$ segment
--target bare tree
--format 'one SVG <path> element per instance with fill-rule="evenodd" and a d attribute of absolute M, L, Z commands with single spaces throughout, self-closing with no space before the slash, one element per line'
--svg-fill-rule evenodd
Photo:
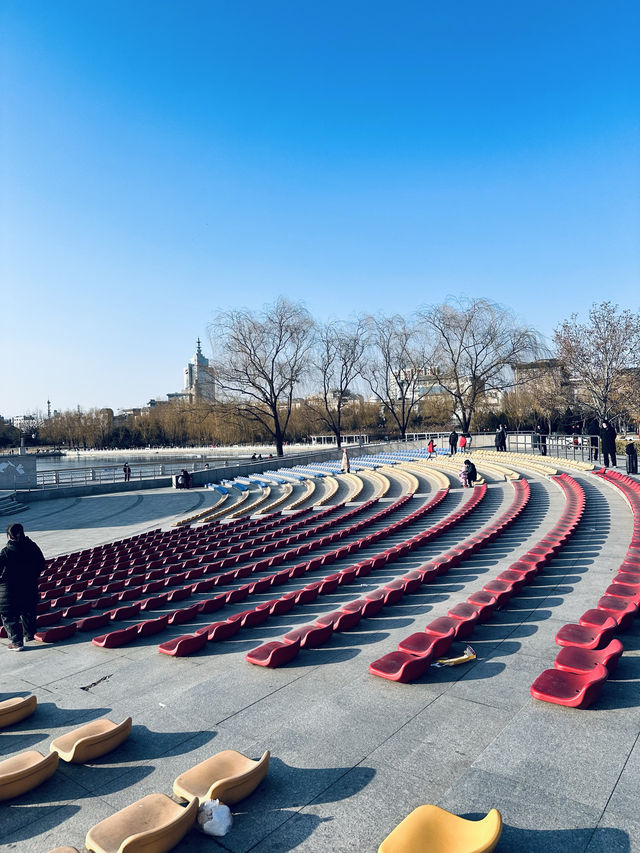
<path fill-rule="evenodd" d="M 576 397 L 589 413 L 601 420 L 608 420 L 627 410 L 638 396 L 640 353 L 640 315 L 606 301 L 590 307 L 588 323 L 579 323 L 577 313 L 556 328 L 554 337 L 559 357 L 564 364 L 574 384 Z"/>
<path fill-rule="evenodd" d="M 362 320 L 358 320 L 351 324 L 335 322 L 328 323 L 318 328 L 312 359 L 315 376 L 319 382 L 319 390 L 317 394 L 309 398 L 307 404 L 327 428 L 336 436 L 337 446 L 341 447 L 343 409 L 354 398 L 350 390 L 355 380 L 361 375 L 366 344 L 366 330 Z"/>
<path fill-rule="evenodd" d="M 302 305 L 280 298 L 261 312 L 245 309 L 219 312 L 210 329 L 211 344 L 215 355 L 213 369 L 217 386 L 227 399 L 235 401 L 238 414 L 262 425 L 274 439 L 278 456 L 283 456 L 283 445 L 293 404 L 294 390 L 307 368 L 312 338 L 313 319 Z"/>
<path fill-rule="evenodd" d="M 411 418 L 419 402 L 427 396 L 434 386 L 434 378 L 429 366 L 431 362 L 427 340 L 418 325 L 399 315 L 387 317 L 368 317 L 369 335 L 369 356 L 363 375 L 372 393 L 380 402 L 386 415 L 392 419 L 404 439 Z"/>
<path fill-rule="evenodd" d="M 491 392 L 504 390 L 512 384 L 509 374 L 509 365 L 537 356 L 540 347 L 537 335 L 532 329 L 519 325 L 509 310 L 484 298 L 451 300 L 442 305 L 427 307 L 420 312 L 420 317 L 435 340 L 434 362 L 437 366 L 437 383 L 443 391 L 450 395 L 454 403 L 454 415 L 463 431 L 468 431 L 473 414 L 478 404 Z"/>

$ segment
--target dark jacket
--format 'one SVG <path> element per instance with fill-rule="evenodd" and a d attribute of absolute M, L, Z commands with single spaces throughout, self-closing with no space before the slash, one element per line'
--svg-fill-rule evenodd
<path fill-rule="evenodd" d="M 613 426 L 609 425 L 606 427 L 602 427 L 600 432 L 603 452 L 612 453 L 616 453 L 616 432 Z"/>
<path fill-rule="evenodd" d="M 477 470 L 475 465 L 472 461 L 467 464 L 465 464 L 464 468 L 466 472 L 467 478 L 467 483 L 472 483 L 476 481 L 477 477 Z"/>
<path fill-rule="evenodd" d="M 24 608 L 36 607 L 38 594 L 38 582 L 40 574 L 44 568 L 45 560 L 40 548 L 29 538 L 25 536 L 19 541 L 10 540 L 0 553 L 0 610 L 7 611 L 20 611 Z"/>
<path fill-rule="evenodd" d="M 450 433 L 449 438 L 449 443 L 451 447 L 457 447 L 458 437 L 458 433 L 454 430 Z"/>

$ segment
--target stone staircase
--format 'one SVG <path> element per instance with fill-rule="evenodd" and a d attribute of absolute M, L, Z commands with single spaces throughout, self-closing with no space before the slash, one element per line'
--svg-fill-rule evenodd
<path fill-rule="evenodd" d="M 18 502 L 14 494 L 5 492 L 4 494 L 0 492 L 0 516 L 14 514 L 28 509 L 27 505 Z"/>

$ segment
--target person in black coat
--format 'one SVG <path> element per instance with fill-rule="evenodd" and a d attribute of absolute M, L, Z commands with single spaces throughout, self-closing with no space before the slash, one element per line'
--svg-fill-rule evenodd
<path fill-rule="evenodd" d="M 613 426 L 606 421 L 603 421 L 600 432 L 604 467 L 610 467 L 609 459 L 611 456 L 611 467 L 616 467 L 616 432 Z"/>
<path fill-rule="evenodd" d="M 467 487 L 473 488 L 474 485 L 477 478 L 477 470 L 475 464 L 468 459 L 464 461 L 464 470 L 466 475 Z"/>
<path fill-rule="evenodd" d="M 455 429 L 450 433 L 449 437 L 450 455 L 454 455 L 457 453 L 458 435 Z"/>
<path fill-rule="evenodd" d="M 36 629 L 36 616 L 38 597 L 38 581 L 45 564 L 45 560 L 41 550 L 29 537 L 25 536 L 22 524 L 12 523 L 7 528 L 8 543 L 0 552 L 0 616 L 10 641 L 9 649 L 17 651 L 22 650 L 24 641 L 33 640 Z"/>

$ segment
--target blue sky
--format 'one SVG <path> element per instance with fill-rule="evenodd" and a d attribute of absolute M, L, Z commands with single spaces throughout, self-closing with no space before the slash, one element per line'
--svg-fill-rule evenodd
<path fill-rule="evenodd" d="M 4 319 L 0 345 L 0 414 L 8 416 L 45 408 L 49 396 L 55 408 L 137 405 L 181 387 L 183 367 L 218 308 L 265 305 L 280 294 L 303 301 L 317 318 L 347 317 L 357 312 L 402 312 L 455 295 L 485 296 L 511 307 L 519 317 L 549 335 L 561 320 L 606 298 L 637 311 L 640 306 L 640 3 L 610 0 L 571 2 L 348 0 L 303 3 L 298 0 L 152 0 L 4 0 L 2 5 L 1 288 Z"/>

